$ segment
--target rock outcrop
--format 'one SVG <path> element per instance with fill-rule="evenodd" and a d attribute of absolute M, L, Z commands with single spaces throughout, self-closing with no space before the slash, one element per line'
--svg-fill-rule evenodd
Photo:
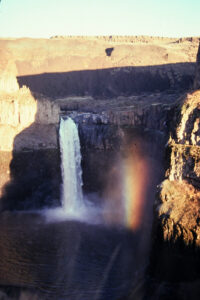
<path fill-rule="evenodd" d="M 49 99 L 38 95 L 38 100 L 33 96 L 28 88 L 24 87 L 17 91 L 10 93 L 1 93 L 0 98 L 0 138 L 1 140 L 0 151 L 12 151 L 21 150 L 24 148 L 28 149 L 50 148 L 57 148 L 57 139 L 56 126 L 59 122 L 59 107 Z M 21 139 L 19 138 L 21 134 Z"/>
<path fill-rule="evenodd" d="M 25 209 L 29 207 L 33 208 L 51 204 L 54 198 L 59 202 L 60 166 L 60 160 L 58 148 L 58 136 L 57 132 L 58 128 L 60 108 L 49 99 L 39 95 L 33 95 L 28 88 L 24 87 L 16 91 L 1 92 L 0 97 L 0 138 L 1 142 L 0 149 L 0 166 L 1 170 L 0 177 L 0 209 Z"/>
<path fill-rule="evenodd" d="M 12 60 L 10 61 L 8 57 L 8 53 L 7 56 L 4 52 L 4 58 L 3 63 L 1 60 L 0 73 L 0 92 L 5 92 L 9 93 L 11 92 L 15 92 L 19 90 L 19 86 L 17 80 L 17 69 L 16 64 Z"/>
<path fill-rule="evenodd" d="M 171 135 L 168 144 L 168 151 L 170 164 L 167 173 L 167 179 L 162 183 L 160 193 L 159 199 L 156 203 L 156 209 L 158 214 L 158 218 L 162 224 L 163 234 L 164 240 L 176 242 L 177 239 L 182 240 L 186 245 L 191 244 L 196 246 L 200 246 L 200 224 L 198 220 L 200 219 L 199 203 L 200 195 L 200 112 L 200 91 L 195 92 L 187 95 L 186 99 L 181 99 L 175 110 L 174 117 L 171 123 Z"/>
<path fill-rule="evenodd" d="M 181 97 L 175 106 L 170 125 L 170 135 L 166 150 L 166 160 L 167 165 L 166 178 L 159 187 L 154 207 L 153 244 L 149 272 L 151 279 L 147 289 L 148 299 L 160 298 L 163 294 L 166 300 L 169 295 L 175 299 L 189 299 L 182 296 L 185 294 L 192 295 L 193 299 L 198 299 L 199 291 L 196 284 L 200 276 L 199 268 L 200 262 L 199 256 L 200 250 L 200 211 L 199 207 L 200 199 L 200 91 L 190 93 L 185 97 Z"/>
<path fill-rule="evenodd" d="M 199 89 L 200 87 L 200 45 L 199 43 L 199 47 L 197 55 L 197 60 L 196 71 L 194 83 L 194 89 Z"/>
<path fill-rule="evenodd" d="M 171 118 L 169 124 L 169 139 L 166 148 L 166 178 L 158 187 L 157 196 L 154 205 L 154 221 L 152 237 L 152 249 L 148 273 L 150 276 L 147 281 L 146 290 L 146 299 L 167 299 L 171 298 L 176 299 L 198 299 L 200 291 L 199 285 L 200 271 L 199 273 L 200 259 L 200 211 L 199 207 L 200 199 L 200 90 L 196 90 L 180 97 L 171 112 Z M 199 89 L 199 79 L 200 71 L 199 66 L 200 52 L 199 48 L 197 59 L 196 75 L 194 85 L 195 89 Z"/>

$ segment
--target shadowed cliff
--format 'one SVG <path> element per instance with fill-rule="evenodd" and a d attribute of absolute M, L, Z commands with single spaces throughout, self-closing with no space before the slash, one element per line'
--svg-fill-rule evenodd
<path fill-rule="evenodd" d="M 70 96 L 92 96 L 95 98 L 109 98 L 121 96 L 129 96 L 136 93 L 153 92 L 162 92 L 167 90 L 174 91 L 180 90 L 184 91 L 192 87 L 194 79 L 195 67 L 195 63 L 177 63 L 175 64 L 169 64 L 154 66 L 138 66 L 134 67 L 130 66 L 117 68 L 112 68 L 91 70 L 75 71 L 37 74 L 33 75 L 18 76 L 17 78 L 19 86 L 21 87 L 25 85 L 30 88 L 31 91 L 55 98 Z"/>
<path fill-rule="evenodd" d="M 188 84 L 184 79 L 193 76 L 194 72 L 194 64 L 196 60 L 196 54 L 198 46 L 198 38 L 179 39 L 144 37 L 113 37 L 108 38 L 104 37 L 72 37 L 48 39 L 33 39 L 29 38 L 13 39 L 8 40 L 4 39 L 0 39 L 0 90 L 7 89 L 16 89 L 16 83 L 13 78 L 18 76 L 20 85 L 26 84 L 34 91 L 38 91 L 51 96 L 82 95 L 93 95 L 96 97 L 110 97 L 122 95 L 129 95 L 133 92 L 162 90 L 166 89 L 187 88 Z M 107 49 L 112 49 L 108 56 Z M 44 76 L 39 77 L 35 77 L 36 74 Z M 42 79 L 42 83 L 38 79 Z"/>
<path fill-rule="evenodd" d="M 154 228 L 152 236 L 153 240 L 153 244 L 151 256 L 150 271 L 151 280 L 148 284 L 147 299 L 153 299 L 163 297 L 173 297 L 173 299 L 199 299 L 199 293 L 200 271 L 199 273 L 200 261 L 199 257 L 200 251 L 200 213 L 199 209 L 200 189 L 199 171 L 200 159 L 199 143 L 200 127 L 200 91 L 198 90 L 183 97 L 178 100 L 171 116 L 170 129 L 170 135 L 166 150 L 166 164 L 167 162 L 166 178 L 159 186 L 154 205 Z"/>
<path fill-rule="evenodd" d="M 194 85 L 194 89 L 199 89 L 200 87 L 200 42 L 199 45 L 197 56 L 196 72 L 195 76 Z"/>

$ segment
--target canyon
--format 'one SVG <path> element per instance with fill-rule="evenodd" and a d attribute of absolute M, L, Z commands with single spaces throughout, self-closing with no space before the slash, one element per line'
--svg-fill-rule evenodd
<path fill-rule="evenodd" d="M 93 201 L 98 201 L 106 195 L 110 195 L 110 186 L 116 186 L 111 178 L 118 178 L 118 162 L 129 156 L 129 149 L 139 160 L 143 156 L 150 163 L 152 180 L 151 187 L 147 187 L 145 199 L 146 210 L 154 210 L 154 215 L 147 221 L 151 233 L 151 223 L 153 217 L 153 227 L 151 235 L 151 254 L 145 282 L 126 299 L 157 299 L 171 295 L 176 299 L 188 299 L 187 295 L 192 295 L 192 299 L 198 299 L 200 224 L 199 220 L 200 170 L 199 109 L 200 67 L 200 50 L 198 38 L 177 39 L 148 37 L 65 37 L 57 36 L 50 39 L 0 39 L 0 160 L 1 171 L 0 178 L 0 211 L 36 209 L 46 207 L 57 207 L 60 203 L 60 186 L 61 182 L 60 155 L 58 136 L 60 117 L 69 115 L 78 125 L 82 156 L 83 182 L 83 191 L 92 197 L 94 193 L 98 195 Z"/>

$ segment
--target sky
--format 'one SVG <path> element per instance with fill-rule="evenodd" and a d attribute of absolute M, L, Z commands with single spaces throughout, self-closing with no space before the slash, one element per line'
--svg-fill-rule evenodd
<path fill-rule="evenodd" d="M 57 35 L 139 35 L 162 36 L 174 37 L 195 36 L 200 36 L 200 0 L 119 0 L 1 0 L 0 5 L 0 37 L 44 37 L 48 38 Z"/>

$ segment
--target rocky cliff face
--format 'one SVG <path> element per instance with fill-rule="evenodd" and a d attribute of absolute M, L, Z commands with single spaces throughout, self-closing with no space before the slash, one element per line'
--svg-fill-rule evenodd
<path fill-rule="evenodd" d="M 39 95 L 33 95 L 28 88 L 24 87 L 16 91 L 8 92 L 4 90 L 0 95 L 0 138 L 1 142 L 0 149 L 0 166 L 1 170 L 0 177 L 0 209 L 22 209 L 27 208 L 27 205 L 33 208 L 40 207 L 41 204 L 46 205 L 52 202 L 52 199 L 59 199 L 60 168 L 58 145 L 58 136 L 57 132 L 59 120 L 59 107 L 49 99 Z"/>
<path fill-rule="evenodd" d="M 198 207 L 200 192 L 200 146 L 200 92 L 198 91 L 187 95 L 186 99 L 181 99 L 176 108 L 175 111 L 174 117 L 171 123 L 171 135 L 168 144 L 169 161 L 170 161 L 169 167 L 167 173 L 167 179 L 162 183 L 161 187 L 159 200 L 156 204 L 159 219 L 163 225 L 163 236 L 165 240 L 173 240 L 174 242 L 178 239 L 182 239 L 185 244 L 193 244 L 199 247 L 200 243 L 200 224 L 198 220 L 200 216 L 199 207 Z"/>
<path fill-rule="evenodd" d="M 17 70 L 16 65 L 12 60 L 10 61 L 6 52 L 4 55 L 4 59 L 5 60 L 1 61 L 1 65 L 0 70 L 1 70 L 0 75 L 0 92 L 7 92 L 7 93 L 11 92 L 15 92 L 19 90 L 19 86 L 17 80 Z"/>
<path fill-rule="evenodd" d="M 47 148 L 57 148 L 57 139 L 56 126 L 59 122 L 59 107 L 48 99 L 40 96 L 36 100 L 28 88 L 24 87 L 15 92 L 9 93 L 3 92 L 0 96 L 0 137 L 1 141 L 0 150 L 3 151 L 22 150 L 23 148 L 38 149 L 44 146 Z"/>
<path fill-rule="evenodd" d="M 148 290 L 150 300 L 156 297 L 160 297 L 162 293 L 165 297 L 169 294 L 178 299 L 184 299 L 183 295 L 187 293 L 193 297 L 192 299 L 198 299 L 199 289 L 197 289 L 196 283 L 200 276 L 199 269 L 200 262 L 199 258 L 200 248 L 200 212 L 199 208 L 200 190 L 200 91 L 196 91 L 182 98 L 178 101 L 173 113 L 170 125 L 170 136 L 166 151 L 166 155 L 168 166 L 165 179 L 160 186 L 154 206 L 155 215 L 153 237 L 153 244 L 150 267 L 154 288 Z"/>
<path fill-rule="evenodd" d="M 146 295 L 148 299 L 159 299 L 163 298 L 184 299 L 198 299 L 200 290 L 199 285 L 200 271 L 199 273 L 200 259 L 200 212 L 199 208 L 200 194 L 200 91 L 197 90 L 180 97 L 171 113 L 169 125 L 169 139 L 166 148 L 166 179 L 159 186 L 156 199 L 154 205 L 154 214 L 153 239 L 151 256 L 149 268 L 150 279 L 147 283 Z M 196 74 L 194 85 L 195 89 L 199 89 L 199 62 L 200 48 L 198 48 Z"/>
<path fill-rule="evenodd" d="M 199 89 L 200 87 L 200 45 L 199 43 L 199 47 L 197 55 L 197 59 L 196 72 L 194 83 L 194 89 Z"/>
<path fill-rule="evenodd" d="M 0 70 L 3 75 L 0 78 L 0 88 L 9 91 L 14 90 L 25 85 L 29 87 L 31 91 L 43 94 L 50 97 L 83 96 L 91 95 L 97 98 L 103 97 L 107 98 L 126 95 L 127 96 L 144 91 L 149 92 L 180 89 L 184 90 L 188 88 L 192 85 L 194 76 L 196 53 L 198 45 L 197 41 L 194 39 L 179 42 L 175 39 L 137 38 L 128 39 L 122 38 L 100 39 L 93 37 L 84 38 L 74 37 L 75 38 L 40 39 L 34 40 L 30 39 L 0 40 Z M 113 49 L 112 53 L 108 57 L 106 50 Z"/>

